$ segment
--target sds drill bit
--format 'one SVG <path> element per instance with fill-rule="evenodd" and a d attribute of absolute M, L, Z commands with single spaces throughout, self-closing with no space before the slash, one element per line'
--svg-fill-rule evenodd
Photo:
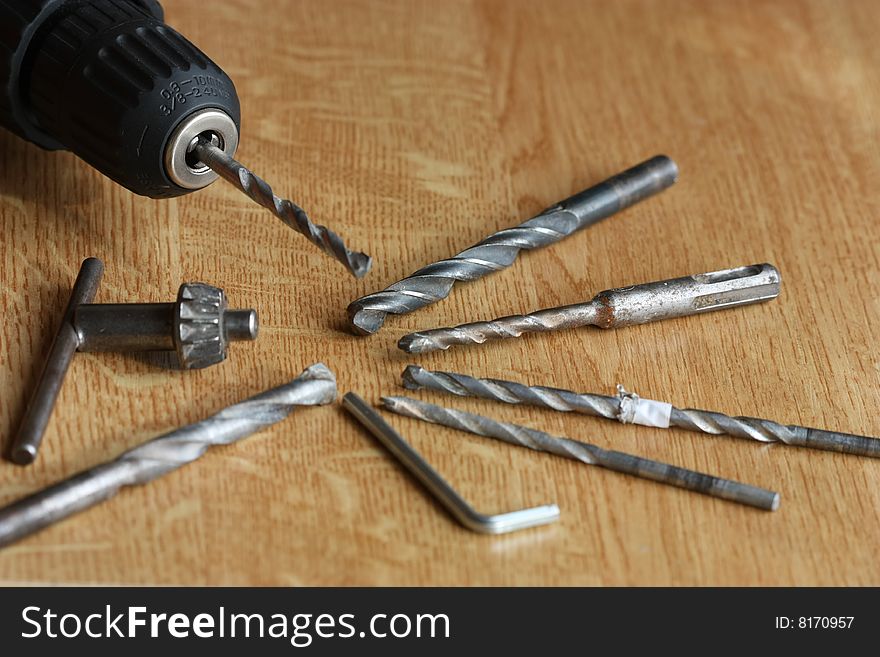
<path fill-rule="evenodd" d="M 383 290 L 355 300 L 347 307 L 352 330 L 363 335 L 375 333 L 384 324 L 387 314 L 406 314 L 446 298 L 457 281 L 472 281 L 508 267 L 513 263 L 520 251 L 540 248 L 557 242 L 671 186 L 677 180 L 678 170 L 674 162 L 666 156 L 656 156 L 601 183 L 565 200 L 517 226 L 494 233 L 475 245 L 448 259 L 430 264 Z"/>
<path fill-rule="evenodd" d="M 536 450 L 550 453 L 619 472 L 770 511 L 776 510 L 779 505 L 779 493 L 750 485 L 705 474 L 668 464 L 612 450 L 607 450 L 591 444 L 551 435 L 541 431 L 514 424 L 497 421 L 480 415 L 443 407 L 406 397 L 382 397 L 383 406 L 392 412 Z"/>
<path fill-rule="evenodd" d="M 194 152 L 200 161 L 255 202 L 269 210 L 285 224 L 303 234 L 314 244 L 341 263 L 357 278 L 361 278 L 369 271 L 372 262 L 370 256 L 363 253 L 350 251 L 339 236 L 324 226 L 314 224 L 303 209 L 288 199 L 282 199 L 275 195 L 271 187 L 263 180 L 241 164 L 217 145 L 203 138 L 198 138 L 193 147 Z"/>
<path fill-rule="evenodd" d="M 112 497 L 123 487 L 144 484 L 200 458 L 210 447 L 229 444 L 285 419 L 296 406 L 329 404 L 336 398 L 336 380 L 332 372 L 324 365 L 319 363 L 307 368 L 294 380 L 230 406 L 203 420 L 162 435 L 124 453 L 115 459 L 82 472 L 68 479 L 27 497 L 0 510 L 0 546 L 6 545 Z"/>
<path fill-rule="evenodd" d="M 578 393 L 562 389 L 540 386 L 530 386 L 510 381 L 475 377 L 449 372 L 429 371 L 412 364 L 406 368 L 402 376 L 404 387 L 410 389 L 428 388 L 461 396 L 473 396 L 513 404 L 525 404 L 566 412 L 574 412 L 624 422 L 632 422 L 621 412 L 623 402 L 628 398 L 626 394 L 615 397 L 598 394 Z M 683 409 L 669 405 L 668 426 L 714 435 L 725 435 L 767 443 L 777 443 L 876 458 L 880 457 L 880 440 L 870 437 L 777 423 L 770 420 L 741 416 L 732 417 L 718 412 L 694 409 Z M 649 426 L 663 426 L 653 423 Z"/>
<path fill-rule="evenodd" d="M 488 321 L 468 323 L 454 327 L 421 331 L 403 336 L 398 343 L 399 348 L 409 353 L 423 353 L 448 348 L 454 345 L 481 344 L 489 340 L 519 337 L 525 333 L 544 332 L 592 325 L 605 329 L 633 325 L 766 301 L 779 295 L 780 273 L 770 264 L 758 264 L 599 292 L 590 302 L 548 309 L 524 315 L 513 315 Z"/>

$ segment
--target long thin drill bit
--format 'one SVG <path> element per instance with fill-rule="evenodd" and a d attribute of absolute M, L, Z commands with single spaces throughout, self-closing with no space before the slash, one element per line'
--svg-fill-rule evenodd
<path fill-rule="evenodd" d="M 381 291 L 357 299 L 347 307 L 352 330 L 361 335 L 376 333 L 384 323 L 387 314 L 405 314 L 434 303 L 448 296 L 457 281 L 472 281 L 510 266 L 521 250 L 531 250 L 555 243 L 576 232 L 616 213 L 671 186 L 677 180 L 678 170 L 674 162 L 666 156 L 656 156 L 601 183 L 565 200 L 517 226 L 494 233 L 480 242 L 450 258 L 429 265 Z"/>
<path fill-rule="evenodd" d="M 461 374 L 427 370 L 411 364 L 403 372 L 403 386 L 409 389 L 427 388 L 462 396 L 472 396 L 514 404 L 526 404 L 566 412 L 574 412 L 619 421 L 631 421 L 621 414 L 622 398 L 590 393 L 579 393 L 551 387 L 529 386 L 516 382 L 494 379 L 480 379 Z M 718 412 L 695 409 L 682 409 L 670 405 L 669 426 L 712 435 L 727 435 L 767 443 L 776 443 L 870 457 L 880 458 L 880 440 L 870 437 L 803 427 L 795 425 L 783 425 L 770 420 L 741 416 L 732 417 Z"/>
<path fill-rule="evenodd" d="M 0 546 L 6 545 L 112 497 L 123 487 L 144 484 L 199 458 L 212 446 L 229 444 L 283 420 L 298 406 L 329 404 L 336 398 L 336 380 L 332 372 L 323 364 L 314 364 L 288 383 L 269 390 L 226 408 L 205 419 L 162 435 L 124 453 L 115 459 L 87 470 L 0 509 Z"/>
<path fill-rule="evenodd" d="M 595 445 L 556 436 L 515 424 L 501 422 L 479 415 L 443 407 L 406 397 L 382 397 L 384 407 L 392 412 L 536 450 L 550 453 L 616 471 L 770 511 L 778 509 L 780 498 L 778 493 L 739 482 L 728 480 L 617 451 L 603 449 Z"/>
<path fill-rule="evenodd" d="M 545 332 L 591 325 L 608 329 L 708 312 L 771 300 L 779 295 L 780 275 L 774 266 L 764 263 L 602 291 L 589 302 L 548 309 L 525 315 L 514 315 L 487 321 L 417 332 L 403 336 L 398 343 L 399 348 L 409 353 L 426 353 L 456 345 L 481 344 L 489 340 L 519 337 L 525 333 Z"/>
<path fill-rule="evenodd" d="M 357 278 L 363 277 L 370 269 L 372 262 L 370 256 L 363 253 L 350 251 L 339 236 L 324 226 L 314 224 L 303 209 L 288 199 L 282 199 L 275 195 L 271 187 L 263 180 L 212 143 L 201 138 L 194 147 L 194 152 L 203 163 L 254 201 L 272 212 L 288 226 L 303 234 L 313 243 L 340 262 Z"/>

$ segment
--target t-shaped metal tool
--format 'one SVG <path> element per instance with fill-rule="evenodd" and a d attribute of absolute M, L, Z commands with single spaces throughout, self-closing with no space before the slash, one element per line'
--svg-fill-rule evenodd
<path fill-rule="evenodd" d="M 103 264 L 98 258 L 87 258 L 82 264 L 61 323 L 50 350 L 36 389 L 30 402 L 11 450 L 11 460 L 24 466 L 34 460 L 72 357 L 75 351 L 96 352 L 175 351 L 180 365 L 184 369 L 203 368 L 223 361 L 226 357 L 228 342 L 236 340 L 255 340 L 258 330 L 256 310 L 228 310 L 226 297 L 221 289 L 201 283 L 186 283 L 180 286 L 177 301 L 170 303 L 127 304 L 92 304 L 103 273 Z"/>

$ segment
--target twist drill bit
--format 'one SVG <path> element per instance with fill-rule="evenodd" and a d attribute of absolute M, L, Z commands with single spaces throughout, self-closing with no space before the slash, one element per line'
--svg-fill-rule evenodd
<path fill-rule="evenodd" d="M 288 226 L 302 233 L 314 244 L 341 263 L 357 278 L 363 277 L 370 269 L 372 262 L 370 256 L 363 253 L 350 251 L 339 236 L 324 226 L 314 224 L 303 209 L 289 200 L 280 198 L 274 194 L 272 188 L 263 180 L 226 153 L 217 145 L 204 139 L 199 139 L 193 149 L 199 160 L 254 201 L 272 212 Z"/>
<path fill-rule="evenodd" d="M 575 412 L 620 421 L 629 421 L 621 415 L 621 397 L 613 397 L 599 394 L 579 393 L 551 387 L 529 386 L 516 382 L 493 379 L 480 379 L 461 374 L 426 370 L 417 366 L 408 366 L 403 374 L 403 386 L 409 389 L 427 388 L 463 396 L 472 396 L 514 404 L 526 404 L 566 412 Z M 718 412 L 695 409 L 682 409 L 671 406 L 668 426 L 714 435 L 725 435 L 767 443 L 777 443 L 876 458 L 880 457 L 880 440 L 870 437 L 803 427 L 795 425 L 783 425 L 769 420 L 742 416 L 732 417 Z"/>
<path fill-rule="evenodd" d="M 674 162 L 666 156 L 656 156 L 601 183 L 565 200 L 517 226 L 494 233 L 480 242 L 450 258 L 429 265 L 381 291 L 355 300 L 348 308 L 350 323 L 355 332 L 364 335 L 374 333 L 380 329 L 388 314 L 406 314 L 446 298 L 457 281 L 472 281 L 510 266 L 521 250 L 531 250 L 555 243 L 570 235 L 667 188 L 677 180 L 678 170 Z"/>
<path fill-rule="evenodd" d="M 766 510 L 777 510 L 780 498 L 778 493 L 739 482 L 728 480 L 617 451 L 603 449 L 595 445 L 550 435 L 544 432 L 509 423 L 501 422 L 482 416 L 453 409 L 438 406 L 406 397 L 382 397 L 383 406 L 392 412 L 482 436 L 494 438 L 511 444 L 554 454 L 620 472 Z"/>
<path fill-rule="evenodd" d="M 531 314 L 508 316 L 485 322 L 473 322 L 454 327 L 417 332 L 403 336 L 398 343 L 399 348 L 409 353 L 424 353 L 460 344 L 481 344 L 489 340 L 519 337 L 525 333 L 550 331 L 593 325 L 603 329 L 616 328 L 767 301 L 779 295 L 780 275 L 774 266 L 764 263 L 599 292 L 590 302 L 542 310 Z"/>
<path fill-rule="evenodd" d="M 123 487 L 144 484 L 199 458 L 212 446 L 229 444 L 285 419 L 296 406 L 329 404 L 336 398 L 336 380 L 332 372 L 323 364 L 314 364 L 288 383 L 269 390 L 226 408 L 203 420 L 160 436 L 124 453 L 115 459 L 82 472 L 68 479 L 0 509 L 0 546 L 6 545 L 112 497 Z"/>

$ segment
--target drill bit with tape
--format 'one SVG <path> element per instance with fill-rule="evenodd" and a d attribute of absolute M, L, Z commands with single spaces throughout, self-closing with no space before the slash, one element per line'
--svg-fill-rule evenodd
<path fill-rule="evenodd" d="M 563 389 L 541 386 L 532 386 L 512 381 L 487 378 L 479 378 L 457 373 L 427 370 L 412 364 L 403 371 L 403 387 L 413 390 L 425 388 L 461 396 L 471 396 L 513 404 L 525 404 L 559 411 L 580 413 L 625 423 L 629 422 L 662 428 L 673 427 L 715 436 L 726 435 L 763 443 L 774 443 L 876 458 L 880 458 L 880 439 L 864 436 L 792 425 L 784 425 L 770 420 L 743 416 L 731 416 L 713 411 L 676 407 L 666 403 L 643 399 L 618 387 L 618 397 L 592 393 L 578 393 Z"/>

